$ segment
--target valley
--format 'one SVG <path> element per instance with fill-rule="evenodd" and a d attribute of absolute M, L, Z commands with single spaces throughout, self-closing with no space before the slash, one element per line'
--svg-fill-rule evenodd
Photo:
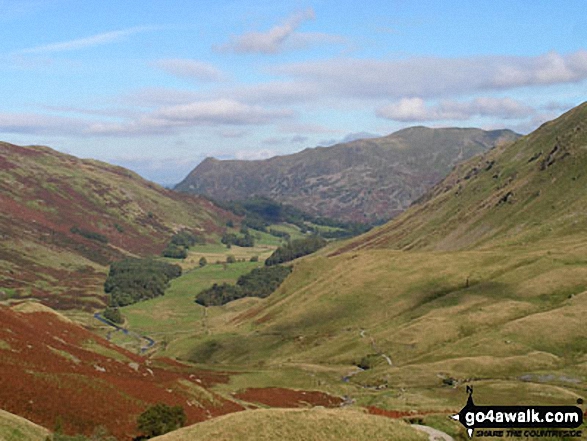
<path fill-rule="evenodd" d="M 272 440 L 291 430 L 304 439 L 334 439 L 362 426 L 356 439 L 427 439 L 407 423 L 433 427 L 459 440 L 468 439 L 463 426 L 448 418 L 465 404 L 467 387 L 474 387 L 477 402 L 495 405 L 574 405 L 586 397 L 587 359 L 585 317 L 587 310 L 587 251 L 584 174 L 587 164 L 586 136 L 587 104 L 583 104 L 512 143 L 501 144 L 460 164 L 425 195 L 392 221 L 354 237 L 326 241 L 316 237 L 353 227 L 320 220 L 324 226 L 298 217 L 268 219 L 256 214 L 290 209 L 265 199 L 242 202 L 261 211 L 239 213 L 240 206 L 219 208 L 206 199 L 174 193 L 130 176 L 85 202 L 83 213 L 71 214 L 73 206 L 54 203 L 65 191 L 65 184 L 56 184 L 55 194 L 30 198 L 49 201 L 47 210 L 23 197 L 35 186 L 9 166 L 1 172 L 22 189 L 17 195 L 2 187 L 4 201 L 25 208 L 2 213 L 5 233 L 2 290 L 5 297 L 2 307 L 0 408 L 53 431 L 58 420 L 67 434 L 89 434 L 100 425 L 121 440 L 137 437 L 136 418 L 148 405 L 163 403 L 183 406 L 189 427 L 164 435 L 160 440 L 181 440 L 221 433 L 218 439 L 231 439 L 242 430 L 242 440 L 266 426 Z M 109 304 L 103 285 L 110 262 L 126 257 L 148 257 L 178 266 L 181 275 L 170 280 L 164 294 L 120 306 L 122 332 L 95 319 L 94 313 Z M 275 252 L 310 238 L 325 245 L 279 262 L 292 270 L 269 296 L 249 296 L 214 306 L 195 303 L 197 294 L 213 286 L 233 285 L 271 262 Z M 60 156 L 44 148 L 33 147 L 32 169 L 46 163 L 70 177 L 63 160 L 82 165 L 98 176 L 114 173 L 110 167 Z M 83 301 L 48 268 L 82 272 L 82 263 L 91 268 L 92 282 L 84 282 L 84 293 L 93 303 Z M 166 246 L 179 236 L 194 238 L 193 243 L 179 246 L 186 256 L 180 259 L 161 256 Z M 5 161 L 27 149 L 2 144 Z M 84 194 L 88 177 L 83 175 L 75 194 Z M 44 403 L 37 406 L 36 392 L 44 389 Z M 110 190 L 123 200 L 111 207 Z M 40 277 L 31 277 L 31 258 Z M 313 434 L 302 435 L 309 424 L 315 425 Z M 149 348 L 136 335 L 154 340 Z M 131 198 L 128 188 L 145 193 Z M 117 237 L 115 221 L 125 232 Z M 23 258 L 12 257 L 23 248 Z"/>

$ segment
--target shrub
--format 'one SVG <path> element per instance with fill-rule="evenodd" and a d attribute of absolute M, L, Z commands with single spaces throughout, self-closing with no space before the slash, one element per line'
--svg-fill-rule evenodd
<path fill-rule="evenodd" d="M 185 259 L 187 256 L 187 252 L 186 248 L 178 246 L 173 244 L 169 244 L 164 250 L 162 253 L 163 257 L 178 259 Z"/>
<path fill-rule="evenodd" d="M 242 247 L 253 247 L 255 243 L 254 237 L 249 233 L 248 228 L 243 236 L 239 236 L 233 233 L 225 233 L 221 240 L 222 243 L 228 245 L 226 246 L 234 245 Z"/>
<path fill-rule="evenodd" d="M 228 255 L 226 259 L 226 263 L 233 264 L 231 263 L 236 263 L 236 259 L 235 256 L 232 255 Z"/>
<path fill-rule="evenodd" d="M 116 308 L 109 307 L 104 310 L 103 314 L 104 318 L 116 324 L 122 324 L 124 321 L 123 317 L 119 309 L 117 308 Z"/>
<path fill-rule="evenodd" d="M 79 235 L 87 239 L 97 241 L 103 243 L 108 243 L 108 241 L 107 237 L 97 232 L 92 231 L 80 228 L 76 226 L 75 226 L 70 229 L 71 233 Z"/>
<path fill-rule="evenodd" d="M 186 417 L 184 409 L 180 406 L 170 406 L 160 403 L 150 407 L 138 417 L 137 422 L 138 429 L 148 438 L 159 436 L 180 428 L 185 425 Z"/>
<path fill-rule="evenodd" d="M 253 255 L 250 259 L 250 262 L 258 262 L 259 260 L 259 256 L 255 255 L 254 257 Z"/>
<path fill-rule="evenodd" d="M 111 294 L 110 306 L 113 307 L 125 306 L 139 301 L 148 299 L 163 295 L 168 286 L 168 282 L 172 279 L 180 276 L 182 271 L 180 266 L 150 259 L 143 259 L 129 258 L 121 261 L 112 263 L 110 269 L 109 273 L 104 285 L 104 292 Z"/>
<path fill-rule="evenodd" d="M 313 253 L 326 245 L 327 241 L 319 236 L 312 236 L 307 238 L 295 240 L 282 247 L 277 248 L 269 258 L 265 261 L 265 265 L 269 266 L 290 261 L 303 256 Z"/>
<path fill-rule="evenodd" d="M 206 266 L 207 264 L 207 259 L 205 257 L 201 257 L 199 261 L 199 265 L 201 268 Z"/>
<path fill-rule="evenodd" d="M 183 230 L 173 235 L 169 243 L 162 253 L 164 257 L 180 259 L 185 259 L 188 254 L 187 252 L 188 248 L 196 244 L 205 244 L 205 239 L 201 236 L 199 236 L 187 230 Z"/>
<path fill-rule="evenodd" d="M 224 283 L 220 285 L 214 284 L 212 287 L 202 291 L 196 296 L 196 303 L 206 306 L 219 306 L 227 303 L 231 301 L 246 297 L 257 297 L 264 298 L 268 296 L 276 290 L 292 271 L 290 267 L 276 265 L 271 267 L 256 268 L 249 273 L 241 276 L 235 285 Z"/>

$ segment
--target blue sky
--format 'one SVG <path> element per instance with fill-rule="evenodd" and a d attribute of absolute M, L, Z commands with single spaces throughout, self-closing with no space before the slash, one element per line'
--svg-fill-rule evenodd
<path fill-rule="evenodd" d="M 525 133 L 585 100 L 587 93 L 587 15 L 584 1 L 366 1 L 220 1 L 0 0 L 0 140 L 22 145 L 41 144 L 82 157 L 90 157 L 126 166 L 153 180 L 168 185 L 178 182 L 205 157 L 256 159 L 334 143 L 358 132 L 384 135 L 411 125 L 509 128 Z"/>

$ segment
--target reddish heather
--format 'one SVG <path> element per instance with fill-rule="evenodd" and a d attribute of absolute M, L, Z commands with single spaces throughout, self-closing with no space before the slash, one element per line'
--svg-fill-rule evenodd
<path fill-rule="evenodd" d="M 90 434 L 95 426 L 102 425 L 121 440 L 130 439 L 136 435 L 136 417 L 151 404 L 161 402 L 171 405 L 180 405 L 185 409 L 189 425 L 219 415 L 241 410 L 241 406 L 210 392 L 214 398 L 213 402 L 191 396 L 186 385 L 186 381 L 202 387 L 226 380 L 226 375 L 197 371 L 174 363 L 170 365 L 163 361 L 155 363 L 126 351 L 98 337 L 79 326 L 62 320 L 52 313 L 18 313 L 6 307 L 0 308 L 0 408 L 24 417 L 50 429 L 54 427 L 57 420 L 63 421 L 65 432 Z M 111 358 L 82 347 L 90 341 L 95 346 L 119 355 Z"/>
<path fill-rule="evenodd" d="M 325 393 L 316 391 L 302 391 L 280 388 L 251 388 L 235 394 L 235 398 L 245 401 L 263 404 L 269 406 L 279 408 L 308 407 L 307 406 L 339 407 L 344 401 L 342 398 L 329 395 Z"/>
<path fill-rule="evenodd" d="M 101 291 L 107 264 L 129 254 L 143 256 L 161 254 L 175 230 L 184 227 L 205 236 L 222 233 L 226 219 L 234 217 L 203 198 L 173 192 L 143 179 L 128 170 L 95 161 L 83 160 L 42 147 L 21 147 L 0 142 L 0 255 L 0 259 L 8 263 L 0 268 L 0 279 L 4 288 L 15 288 L 19 297 L 33 297 L 56 309 L 88 309 L 103 306 Z M 72 232 L 72 227 L 103 235 L 108 239 L 108 244 Z M 71 264 L 78 256 L 81 262 L 93 262 L 103 267 L 103 271 Z M 179 219 L 187 225 L 178 225 Z"/>
<path fill-rule="evenodd" d="M 413 410 L 407 411 L 387 410 L 379 408 L 372 406 L 368 406 L 367 410 L 370 414 L 384 416 L 389 418 L 396 419 L 407 417 L 415 417 L 438 413 L 445 414 L 454 414 L 456 411 L 450 411 L 446 410 L 442 411 L 431 411 Z"/>

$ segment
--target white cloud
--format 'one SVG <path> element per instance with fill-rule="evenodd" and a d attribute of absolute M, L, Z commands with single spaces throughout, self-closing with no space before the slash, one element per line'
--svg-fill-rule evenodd
<path fill-rule="evenodd" d="M 242 130 L 226 129 L 228 130 L 224 130 L 217 132 L 217 135 L 222 138 L 229 139 L 235 139 L 242 138 L 248 135 L 248 131 Z"/>
<path fill-rule="evenodd" d="M 219 46 L 217 50 L 238 53 L 251 53 L 276 54 L 285 50 L 298 49 L 304 48 L 316 44 L 333 44 L 342 43 L 346 40 L 339 36 L 322 33 L 307 33 L 297 32 L 297 30 L 303 22 L 315 19 L 315 14 L 312 8 L 294 14 L 289 17 L 281 24 L 276 26 L 265 32 L 261 32 L 253 31 L 232 37 L 229 43 Z"/>
<path fill-rule="evenodd" d="M 83 121 L 77 119 L 46 115 L 15 113 L 0 113 L 0 132 L 30 134 L 53 135 L 73 135 L 82 133 L 86 125 Z"/>
<path fill-rule="evenodd" d="M 121 123 L 99 123 L 93 124 L 87 129 L 87 134 L 107 136 L 120 136 L 166 134 L 182 128 L 198 126 L 251 125 L 262 125 L 293 116 L 293 112 L 286 109 L 268 109 L 258 106 L 252 106 L 234 100 L 224 99 L 207 101 L 200 101 L 184 104 L 161 107 L 150 113 L 145 114 L 134 120 Z"/>
<path fill-rule="evenodd" d="M 297 91 L 318 89 L 321 97 L 328 96 L 365 99 L 419 97 L 440 97 L 468 93 L 502 90 L 528 86 L 541 86 L 557 84 L 575 83 L 587 79 L 587 51 L 581 50 L 565 55 L 552 52 L 533 57 L 514 57 L 492 56 L 457 58 L 422 57 L 388 61 L 353 59 L 338 59 L 288 64 L 274 67 L 271 72 L 292 78 Z"/>
<path fill-rule="evenodd" d="M 173 122 L 193 124 L 229 124 L 233 125 L 260 124 L 265 124 L 281 118 L 289 117 L 293 115 L 292 111 L 279 109 L 273 110 L 266 109 L 259 106 L 253 106 L 229 99 L 218 99 L 218 100 L 194 102 L 189 104 L 165 107 L 158 110 L 154 115 L 155 118 Z"/>
<path fill-rule="evenodd" d="M 283 124 L 279 126 L 279 130 L 283 133 L 308 134 L 314 134 L 337 133 L 342 133 L 343 131 L 339 129 L 333 129 L 320 125 L 316 124 L 300 123 L 289 123 L 287 124 Z"/>
<path fill-rule="evenodd" d="M 235 153 L 235 158 L 241 160 L 260 160 L 267 159 L 276 155 L 276 153 L 274 150 L 266 149 L 261 149 L 259 150 L 242 150 Z"/>
<path fill-rule="evenodd" d="M 229 99 L 217 99 L 219 100 L 201 101 L 160 107 L 150 112 L 128 112 L 120 111 L 118 120 L 114 122 L 111 118 L 101 120 L 37 114 L 22 114 L 0 113 L 0 132 L 14 133 L 70 135 L 91 136 L 141 136 L 170 134 L 186 128 L 200 126 L 234 126 L 265 125 L 294 117 L 293 111 L 287 109 L 271 108 L 250 105 Z M 89 111 L 84 113 L 81 109 L 75 109 L 75 113 L 81 113 L 94 116 L 102 116 L 101 112 Z M 56 108 L 60 112 L 67 108 Z M 245 134 L 234 134 L 235 138 Z"/>
<path fill-rule="evenodd" d="M 427 105 L 422 98 L 416 97 L 412 98 L 404 98 L 394 103 L 382 107 L 377 110 L 377 116 L 397 121 L 408 122 L 414 122 L 448 120 L 467 120 L 475 116 L 490 117 L 496 117 L 502 119 L 516 119 L 529 117 L 536 113 L 534 109 L 510 98 L 502 98 L 482 97 L 469 101 L 461 101 L 445 100 L 435 105 Z"/>
<path fill-rule="evenodd" d="M 155 65 L 161 69 L 175 76 L 195 79 L 201 81 L 222 81 L 225 77 L 224 73 L 209 63 L 195 60 L 183 59 L 164 59 L 156 62 Z"/>
<path fill-rule="evenodd" d="M 196 101 L 200 98 L 200 94 L 190 91 L 180 90 L 168 88 L 145 88 L 124 95 L 119 98 L 119 101 L 123 104 L 127 105 L 128 104 L 141 107 L 155 107 L 169 105 L 185 104 Z"/>
<path fill-rule="evenodd" d="M 114 42 L 128 36 L 154 29 L 147 27 L 134 27 L 128 29 L 103 33 L 88 37 L 50 44 L 24 49 L 18 52 L 23 54 L 30 53 L 39 53 L 58 52 L 69 51 L 107 44 Z"/>

